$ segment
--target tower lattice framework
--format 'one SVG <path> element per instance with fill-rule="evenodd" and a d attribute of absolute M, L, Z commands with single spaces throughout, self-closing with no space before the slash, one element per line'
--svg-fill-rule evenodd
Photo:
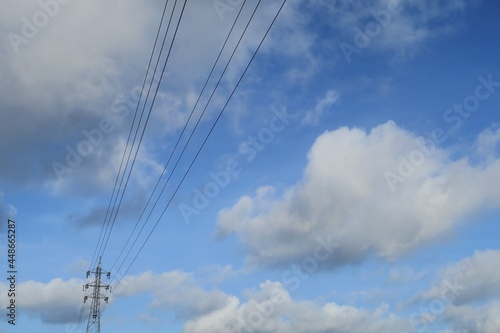
<path fill-rule="evenodd" d="M 92 274 L 93 278 L 91 283 L 86 283 L 83 287 L 84 291 L 91 290 L 89 295 L 84 296 L 84 304 L 89 299 L 91 299 L 91 303 L 86 332 L 89 333 L 100 333 L 100 324 L 102 300 L 107 304 L 109 299 L 108 294 L 111 290 L 110 285 L 102 282 L 102 277 L 104 274 L 109 281 L 110 277 L 110 272 L 104 271 L 101 265 L 101 259 L 100 257 L 96 269 L 87 272 L 87 280 Z"/>

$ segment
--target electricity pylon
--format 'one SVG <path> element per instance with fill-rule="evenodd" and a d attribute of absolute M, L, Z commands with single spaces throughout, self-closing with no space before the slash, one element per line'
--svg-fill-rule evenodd
<path fill-rule="evenodd" d="M 84 303 L 90 298 L 92 301 L 90 309 L 86 332 L 89 333 L 100 333 L 101 302 L 102 299 L 107 305 L 109 297 L 108 297 L 106 292 L 110 292 L 111 288 L 109 284 L 106 284 L 101 281 L 101 277 L 104 273 L 109 280 L 110 278 L 110 272 L 102 270 L 101 265 L 101 258 L 99 258 L 98 265 L 96 269 L 91 271 L 87 271 L 86 278 L 87 276 L 87 280 L 91 274 L 95 276 L 91 283 L 88 283 L 83 286 L 84 291 L 89 289 L 89 288 L 93 289 L 90 295 L 84 296 Z M 101 289 L 104 289 L 105 291 L 101 293 Z"/>

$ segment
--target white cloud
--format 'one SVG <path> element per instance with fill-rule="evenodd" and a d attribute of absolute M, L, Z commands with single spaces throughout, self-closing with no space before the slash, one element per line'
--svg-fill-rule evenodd
<path fill-rule="evenodd" d="M 475 252 L 473 256 L 463 259 L 457 263 L 450 265 L 443 270 L 440 277 L 440 282 L 429 290 L 418 297 L 426 300 L 441 297 L 442 293 L 450 290 L 450 284 L 456 288 L 452 291 L 456 297 L 452 297 L 454 305 L 462 305 L 494 299 L 500 297 L 500 272 L 498 269 L 498 263 L 500 263 L 500 250 L 488 250 Z"/>
<path fill-rule="evenodd" d="M 467 306 L 467 305 L 456 307 L 450 307 L 446 314 L 446 319 L 453 328 L 452 332 L 461 333 L 497 333 L 500 329 L 500 301 L 496 300 L 482 306 L 476 307 Z"/>
<path fill-rule="evenodd" d="M 236 277 L 242 271 L 235 271 L 231 265 L 227 265 L 223 266 L 222 265 L 210 264 L 212 265 L 207 265 L 199 269 L 198 273 L 204 280 L 208 282 L 217 284 L 227 279 Z"/>
<path fill-rule="evenodd" d="M 45 283 L 33 280 L 18 283 L 16 299 L 19 307 L 33 315 L 40 317 L 41 320 L 48 323 L 69 323 L 78 321 L 80 311 L 84 295 L 82 288 L 84 281 L 79 279 L 64 280 L 57 278 Z M 6 295 L 9 288 L 8 284 L 0 284 L 0 290 L 2 295 Z M 2 309 L 6 307 L 9 299 L 3 296 L 0 302 Z"/>
<path fill-rule="evenodd" d="M 331 303 L 320 304 L 308 301 L 294 301 L 279 282 L 266 281 L 260 285 L 259 290 L 246 292 L 248 299 L 244 302 L 240 302 L 237 298 L 231 297 L 226 307 L 202 317 L 190 320 L 185 325 L 184 332 L 188 333 L 209 332 L 253 332 L 257 333 L 270 332 L 284 333 L 327 332 L 368 332 L 373 333 L 377 332 L 402 331 L 410 327 L 404 320 L 389 313 L 387 305 L 382 305 L 373 311 Z"/>
<path fill-rule="evenodd" d="M 391 121 L 374 128 L 369 132 L 356 128 L 342 128 L 320 135 L 308 153 L 308 163 L 302 179 L 279 196 L 274 188 L 270 186 L 260 188 L 254 197 L 242 196 L 233 207 L 222 210 L 218 215 L 217 231 L 219 235 L 237 234 L 246 250 L 249 266 L 283 266 L 312 255 L 320 237 L 330 237 L 331 241 L 340 245 L 324 263 L 324 268 L 358 262 L 373 254 L 384 260 L 393 260 L 438 238 L 453 231 L 456 226 L 467 221 L 474 212 L 486 207 L 496 207 L 500 202 L 499 189 L 488 185 L 500 180 L 500 160 L 496 159 L 472 167 L 467 158 L 449 160 L 450 152 L 430 145 L 423 147 L 416 135 L 400 128 Z M 401 171 L 400 182 L 392 184 L 386 180 L 387 172 L 397 173 Z"/>
<path fill-rule="evenodd" d="M 111 116 L 112 104 L 137 92 L 131 88 L 141 85 L 164 3 L 155 2 L 144 5 L 128 0 L 103 3 L 98 1 L 79 2 L 73 1 L 59 7 L 56 14 L 25 44 L 20 45 L 17 55 L 6 37 L 0 40 L 0 60 L 4 65 L 0 71 L 0 106 L 4 112 L 0 128 L 4 136 L 13 139 L 0 142 L 0 152 L 5 156 L 10 156 L 10 163 L 0 165 L 1 174 L 11 181 L 25 185 L 37 182 L 55 182 L 56 178 L 52 166 L 53 161 L 64 163 L 68 146 L 76 150 L 77 144 L 86 138 L 82 133 L 99 127 L 99 122 L 106 116 Z M 221 22 L 211 2 L 198 2 L 188 4 L 165 74 L 143 145 L 147 155 L 156 158 L 152 153 L 164 147 L 169 140 L 168 136 L 183 125 L 193 101 L 206 77 L 239 8 L 227 13 Z M 109 183 L 110 176 L 116 169 L 116 142 L 127 135 L 135 103 L 129 102 L 129 116 L 110 134 L 105 135 L 105 141 L 86 158 L 78 170 L 82 176 L 74 179 L 75 184 L 97 188 Z M 267 54 L 275 52 L 292 57 L 303 56 L 311 46 L 311 38 L 301 29 L 295 29 L 297 24 L 306 25 L 302 14 L 290 5 L 283 13 L 288 20 L 279 20 L 262 51 Z M 277 10 L 278 1 L 263 2 L 229 71 L 221 94 L 215 96 L 209 113 L 223 105 L 225 94 L 246 63 Z M 24 17 L 31 21 L 34 14 L 43 13 L 37 3 L 5 2 L 0 13 L 0 23 L 2 30 L 22 35 Z M 257 2 L 249 0 L 240 19 L 248 19 L 250 11 Z M 228 45 L 228 50 L 236 44 L 236 38 L 242 30 L 241 20 Z M 66 189 L 64 184 L 52 184 L 61 191 Z M 25 158 L 17 158 L 17 151 L 23 151 Z M 222 58 L 222 63 L 229 57 L 227 49 Z M 161 148 L 151 138 L 162 140 Z M 142 174 L 151 174 L 146 166 Z"/>
<path fill-rule="evenodd" d="M 314 109 L 308 110 L 305 115 L 300 124 L 314 125 L 318 125 L 319 122 L 324 113 L 328 111 L 331 106 L 337 103 L 340 97 L 340 94 L 334 90 L 328 90 L 323 98 L 318 101 Z"/>
<path fill-rule="evenodd" d="M 79 258 L 74 261 L 66 266 L 65 269 L 69 272 L 78 274 L 82 272 L 86 272 L 88 269 L 91 263 L 87 260 L 82 258 Z"/>
<path fill-rule="evenodd" d="M 418 293 L 407 304 L 418 305 L 418 309 L 409 318 L 410 322 L 414 323 L 416 329 L 423 330 L 431 323 L 437 322 L 446 324 L 449 328 L 439 333 L 464 333 L 497 332 L 500 328 L 500 304 L 499 300 L 500 294 L 500 275 L 497 268 L 500 258 L 500 250 L 487 250 L 483 251 L 477 251 L 471 256 L 465 258 L 442 269 L 438 275 L 438 279 L 428 290 Z"/>
<path fill-rule="evenodd" d="M 461 1 L 448 0 L 442 1 L 408 0 L 374 0 L 340 1 L 333 2 L 320 0 L 313 2 L 316 6 L 322 4 L 332 17 L 330 23 L 342 33 L 344 42 L 354 46 L 356 36 L 362 36 L 361 31 L 364 35 L 361 50 L 367 46 L 371 49 L 381 51 L 389 50 L 395 52 L 397 56 L 411 55 L 421 47 L 423 43 L 431 39 L 456 32 L 461 26 L 462 22 L 461 18 L 465 11 L 479 2 L 475 0 L 469 1 L 465 0 Z M 367 28 L 366 23 L 382 21 L 377 31 L 372 25 Z"/>
<path fill-rule="evenodd" d="M 59 9 L 46 25 L 38 29 L 38 33 L 33 36 L 26 45 L 21 45 L 17 54 L 8 45 L 4 45 L 0 57 L 8 65 L 6 71 L 8 75 L 2 76 L 2 82 L 10 81 L 14 87 L 1 92 L 12 102 L 15 97 L 17 103 L 37 103 L 44 112 L 62 116 L 78 105 L 80 109 L 100 115 L 103 111 L 95 108 L 102 99 L 114 94 L 121 88 L 118 80 L 123 78 L 120 60 L 115 56 L 126 53 L 125 61 L 136 60 L 143 58 L 142 50 L 149 46 L 150 38 L 144 38 L 151 26 L 147 24 L 155 9 L 156 5 L 140 6 L 129 1 L 108 3 L 72 1 Z M 6 31 L 22 35 L 23 17 L 32 22 L 34 14 L 44 12 L 34 2 L 31 8 L 15 3 L 8 3 L 9 8 L 1 11 L 12 18 L 7 21 Z M 12 89 L 17 89 L 17 94 L 9 94 Z M 58 105 L 57 109 L 45 108 Z M 127 19 L 134 16 L 134 20 Z M 123 25 L 128 20 L 129 24 Z"/>
<path fill-rule="evenodd" d="M 151 294 L 150 311 L 140 314 L 140 320 L 158 322 L 158 317 L 152 313 L 160 309 L 173 313 L 177 317 L 186 321 L 183 331 L 187 333 L 204 332 L 235 332 L 239 328 L 252 328 L 254 332 L 284 332 L 303 333 L 312 331 L 324 331 L 349 332 L 353 329 L 374 333 L 408 329 L 408 325 L 405 320 L 389 313 L 387 305 L 382 305 L 373 311 L 334 303 L 319 303 L 308 301 L 294 301 L 280 283 L 267 281 L 261 284 L 258 290 L 247 290 L 245 294 L 247 299 L 243 302 L 238 297 L 227 294 L 219 290 L 206 290 L 200 287 L 190 274 L 179 271 L 172 271 L 160 274 L 146 272 L 136 276 L 127 276 L 111 295 L 110 302 L 116 302 L 118 298 L 131 297 L 144 293 Z M 79 279 L 62 280 L 55 279 L 47 283 L 32 281 L 24 282 L 18 285 L 19 291 L 23 296 L 19 298 L 19 306 L 48 323 L 73 323 L 78 320 L 84 294 L 75 291 L 81 290 L 84 281 Z M 6 285 L 2 283 L 0 291 L 5 292 Z M 2 306 L 7 305 L 4 299 Z"/>
<path fill-rule="evenodd" d="M 155 274 L 151 272 L 146 272 L 136 276 L 126 276 L 110 295 L 109 303 L 113 303 L 120 298 L 133 296 L 139 294 L 147 294 L 151 295 L 149 306 L 154 309 L 161 309 L 172 312 L 178 317 L 192 319 L 209 314 L 226 306 L 231 298 L 221 291 L 217 290 L 208 291 L 201 288 L 190 274 L 178 271 L 172 271 L 160 274 Z M 21 282 L 17 284 L 18 293 L 16 297 L 18 307 L 48 323 L 74 323 L 78 321 L 84 298 L 83 285 L 87 282 L 80 279 L 73 279 L 65 280 L 57 278 L 48 282 L 32 281 Z M 3 282 L 0 286 L 0 291 L 3 295 L 7 295 L 8 285 Z M 5 308 L 9 299 L 4 296 L 0 301 L 0 305 Z"/>
<path fill-rule="evenodd" d="M 114 293 L 114 297 L 131 296 L 139 293 L 143 293 L 147 292 L 152 294 L 152 299 L 149 305 L 154 308 L 162 308 L 173 312 L 178 316 L 182 318 L 192 318 L 208 314 L 225 306 L 229 302 L 228 297 L 222 292 L 218 290 L 207 291 L 201 288 L 195 281 L 190 274 L 178 271 L 174 271 L 161 274 L 154 274 L 149 271 L 137 276 L 129 276 L 123 279 L 121 284 Z"/>
<path fill-rule="evenodd" d="M 15 156 L 18 151 L 24 151 L 23 158 L 11 158 L 10 162 L 1 166 L 2 174 L 12 182 L 27 184 L 56 179 L 50 163 L 56 160 L 64 160 L 67 145 L 76 150 L 76 144 L 85 138 L 81 130 L 89 131 L 99 127 L 99 122 L 106 116 L 111 116 L 111 103 L 122 94 L 126 94 L 137 82 L 133 82 L 144 70 L 144 58 L 152 47 L 150 33 L 157 20 L 150 20 L 156 16 L 157 4 L 140 5 L 132 1 L 112 1 L 107 3 L 70 1 L 67 5 L 60 5 L 55 14 L 28 39 L 28 43 L 20 45 L 18 54 L 13 50 L 7 38 L 3 38 L 0 47 L 0 60 L 3 64 L 0 77 L 0 94 L 4 120 L 0 124 L 0 129 L 5 136 L 13 139 L 0 142 L 0 152 L 5 156 Z M 34 17 L 47 16 L 38 4 L 46 1 L 27 3 L 5 2 L 0 14 L 3 30 L 23 36 L 23 26 Z M 118 125 L 113 135 L 122 133 L 123 128 Z M 96 167 L 88 162 L 86 166 L 95 171 Z M 110 170 L 110 165 L 106 164 L 105 168 Z"/>
<path fill-rule="evenodd" d="M 479 135 L 477 140 L 476 149 L 477 153 L 484 158 L 490 159 L 494 159 L 497 154 L 496 152 L 498 144 L 500 141 L 500 127 L 494 126 L 497 128 L 491 128 L 484 131 Z"/>
<path fill-rule="evenodd" d="M 281 333 L 332 332 L 345 333 L 355 331 L 374 333 L 411 331 L 410 320 L 393 314 L 387 304 L 381 304 L 375 310 L 325 301 L 294 300 L 281 283 L 268 281 L 261 283 L 259 288 L 244 291 L 244 299 L 226 293 L 220 290 L 207 290 L 201 287 L 191 274 L 180 271 L 171 271 L 159 274 L 148 272 L 124 278 L 121 285 L 112 292 L 110 301 L 115 302 L 121 298 L 128 298 L 144 294 L 150 295 L 149 309 L 144 309 L 138 319 L 150 323 L 162 323 L 158 316 L 159 310 L 173 313 L 176 317 L 185 321 L 183 332 L 190 333 L 205 332 L 219 332 L 226 333 L 251 331 L 256 333 L 273 332 Z M 48 282 L 27 281 L 19 284 L 19 307 L 47 323 L 74 323 L 78 320 L 83 294 L 76 291 L 81 289 L 85 282 L 80 279 L 55 279 Z M 497 320 L 500 308 L 498 301 L 473 308 L 469 305 L 461 305 L 447 304 L 446 310 L 439 319 L 455 329 L 467 328 L 469 333 L 483 332 L 490 333 L 496 332 L 500 326 L 500 322 Z M 490 273 L 477 266 L 486 267 L 482 257 L 492 255 L 491 251 L 484 251 L 449 267 L 445 272 L 443 277 L 453 274 L 453 270 L 466 266 L 469 271 L 480 270 L 477 274 L 483 273 L 482 280 L 476 280 L 476 285 L 488 280 L 484 273 Z M 0 292 L 5 293 L 7 288 L 6 284 L 0 284 Z M 465 290 L 474 283 L 472 275 L 469 284 L 465 283 Z M 6 298 L 0 304 L 6 307 Z M 441 333 L 455 332 L 447 330 Z"/>

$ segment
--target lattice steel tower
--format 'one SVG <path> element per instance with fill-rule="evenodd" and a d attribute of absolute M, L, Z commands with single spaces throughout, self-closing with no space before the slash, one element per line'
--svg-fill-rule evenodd
<path fill-rule="evenodd" d="M 110 277 L 110 272 L 102 270 L 101 265 L 101 258 L 100 258 L 96 269 L 91 271 L 87 271 L 87 279 L 92 275 L 94 276 L 93 281 L 84 285 L 83 287 L 84 291 L 92 288 L 91 294 L 84 296 L 84 304 L 89 298 L 93 301 L 91 303 L 89 315 L 86 332 L 89 333 L 100 333 L 101 299 L 107 304 L 108 300 L 107 292 L 111 292 L 111 288 L 109 284 L 104 284 L 101 280 L 102 275 L 105 274 L 108 280 Z M 104 292 L 101 292 L 101 289 L 104 289 Z"/>

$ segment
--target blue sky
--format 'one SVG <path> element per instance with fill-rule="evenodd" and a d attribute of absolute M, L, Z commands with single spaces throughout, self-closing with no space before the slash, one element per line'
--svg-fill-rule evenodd
<path fill-rule="evenodd" d="M 491 333 L 500 331 L 499 214 L 500 130 L 496 114 L 500 101 L 500 85 L 498 4 L 491 1 L 443 0 L 287 1 L 227 106 L 226 102 L 282 3 L 278 1 L 261 2 L 233 58 L 229 57 L 258 1 L 191 0 L 187 3 L 117 218 L 102 256 L 102 267 L 111 272 L 113 291 L 102 315 L 102 330 L 108 332 L 340 332 L 384 332 Z M 131 125 L 161 16 L 165 2 L 44 0 L 19 3 L 10 1 L 0 4 L 0 93 L 1 121 L 0 206 L 2 255 L 6 255 L 6 220 L 15 219 L 17 227 L 17 326 L 10 326 L 3 315 L 0 332 L 83 332 L 87 322 L 88 302 L 79 325 L 86 271 L 95 266 L 94 255 Z M 177 166 L 167 165 L 165 177 L 159 178 L 193 108 L 193 117 L 180 141 L 181 148 L 206 104 L 206 110 Z M 240 9 L 234 30 L 198 104 L 196 100 Z M 222 109 L 224 113 L 183 181 L 184 175 Z M 6 309 L 8 284 L 0 282 L 0 305 Z M 162 195 L 152 189 L 160 178 L 160 188 L 171 177 Z M 126 241 L 144 226 L 134 247 Z M 211 99 L 210 94 L 222 72 L 221 83 Z M 172 16 L 175 23 L 183 2 L 179 2 Z M 146 205 L 152 193 L 157 206 Z M 172 162 L 180 156 L 176 149 Z"/>

